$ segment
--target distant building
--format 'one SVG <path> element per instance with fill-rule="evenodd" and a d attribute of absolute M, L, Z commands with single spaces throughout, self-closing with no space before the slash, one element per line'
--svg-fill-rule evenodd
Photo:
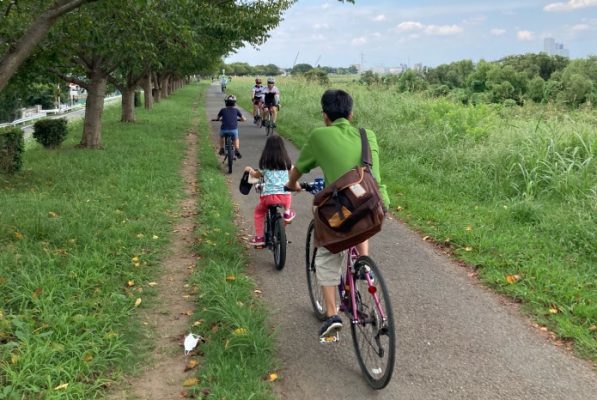
<path fill-rule="evenodd" d="M 552 56 L 559 56 L 569 58 L 569 50 L 565 48 L 563 44 L 555 42 L 555 38 L 548 38 L 550 37 L 544 39 L 544 51 L 547 55 Z"/>

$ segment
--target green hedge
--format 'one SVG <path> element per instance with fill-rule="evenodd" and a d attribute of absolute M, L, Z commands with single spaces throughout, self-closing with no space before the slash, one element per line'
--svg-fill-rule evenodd
<path fill-rule="evenodd" d="M 0 128 L 0 172 L 13 173 L 21 170 L 22 164 L 22 156 L 24 149 L 24 138 L 22 129 L 16 127 Z"/>
<path fill-rule="evenodd" d="M 61 144 L 65 139 L 68 133 L 67 126 L 67 118 L 61 118 L 59 119 L 44 119 L 37 121 L 34 125 L 33 137 L 45 148 L 55 148 L 61 145 Z"/>

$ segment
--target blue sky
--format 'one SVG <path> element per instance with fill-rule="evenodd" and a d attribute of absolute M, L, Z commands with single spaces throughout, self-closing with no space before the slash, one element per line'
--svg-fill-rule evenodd
<path fill-rule="evenodd" d="M 395 0 L 357 0 L 355 5 L 341 3 L 335 0 L 299 0 L 284 15 L 284 19 L 276 29 L 270 32 L 271 36 L 266 43 L 256 48 L 248 46 L 227 57 L 226 62 L 247 62 L 252 65 L 273 63 L 281 67 L 292 67 L 298 52 L 297 63 L 316 65 L 340 67 L 364 62 L 365 68 L 420 64 L 431 66 L 464 59 L 492 61 L 508 55 L 543 51 L 543 38 L 552 37 L 568 49 L 571 59 L 597 55 L 597 0 L 504 0 L 490 1 L 434 0 L 407 1 Z"/>

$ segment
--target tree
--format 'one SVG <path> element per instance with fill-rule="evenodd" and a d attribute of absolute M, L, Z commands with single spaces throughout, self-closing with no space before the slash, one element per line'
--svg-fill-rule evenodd
<path fill-rule="evenodd" d="M 98 0 L 67 0 L 41 1 L 25 0 L 23 1 L 7 1 L 5 8 L 0 15 L 0 26 L 4 28 L 0 29 L 0 44 L 2 48 L 0 52 L 0 93 L 5 88 L 8 82 L 28 56 L 32 53 L 35 48 L 45 37 L 52 26 L 65 14 L 83 5 Z M 35 13 L 40 7 L 40 3 L 44 4 L 45 9 L 39 14 Z"/>
<path fill-rule="evenodd" d="M 292 68 L 291 73 L 294 74 L 303 74 L 313 69 L 313 68 L 310 64 L 304 63 L 300 63 L 302 64 L 297 64 Z"/>

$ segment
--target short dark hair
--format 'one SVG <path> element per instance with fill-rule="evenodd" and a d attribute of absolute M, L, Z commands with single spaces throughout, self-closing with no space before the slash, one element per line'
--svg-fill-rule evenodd
<path fill-rule="evenodd" d="M 322 94 L 321 102 L 322 110 L 332 122 L 339 118 L 348 118 L 348 117 L 352 111 L 353 103 L 352 97 L 346 91 L 339 89 L 329 89 Z"/>
<path fill-rule="evenodd" d="M 273 134 L 266 139 L 265 146 L 260 157 L 259 166 L 260 169 L 277 170 L 291 170 L 292 162 L 285 148 L 283 139 L 278 135 Z"/>

